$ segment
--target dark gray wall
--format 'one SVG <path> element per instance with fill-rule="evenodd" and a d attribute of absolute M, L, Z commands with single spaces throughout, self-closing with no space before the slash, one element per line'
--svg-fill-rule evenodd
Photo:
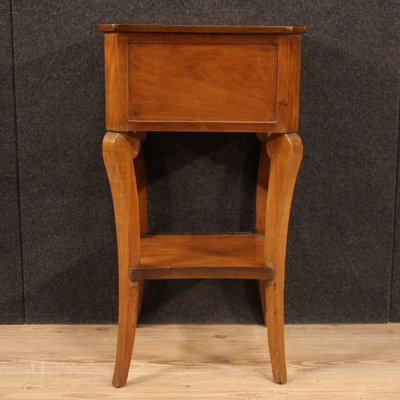
<path fill-rule="evenodd" d="M 0 0 L 0 35 L 2 42 L 0 49 L 0 171 L 0 291 L 0 323 L 18 323 L 24 321 L 21 257 L 20 225 L 17 180 L 17 161 L 15 119 L 15 106 L 13 80 L 13 67 L 11 26 L 12 26 L 9 0 Z"/>
<path fill-rule="evenodd" d="M 316 1 L 120 1 L 68 2 L 12 0 L 14 36 L 18 147 L 26 322 L 108 322 L 116 320 L 117 276 L 114 229 L 111 199 L 101 158 L 101 140 L 104 132 L 103 67 L 102 35 L 94 30 L 97 22 L 217 24 L 305 24 L 311 28 L 303 43 L 301 131 L 305 147 L 305 155 L 294 199 L 288 247 L 286 313 L 288 322 L 381 322 L 389 320 L 391 287 L 394 301 L 400 302 L 397 286 L 391 280 L 394 209 L 396 186 L 398 107 L 398 83 L 396 73 L 395 1 L 374 2 Z M 167 232 L 251 230 L 254 222 L 255 182 L 259 145 L 252 134 L 214 134 L 203 136 L 196 134 L 151 134 L 145 144 L 145 150 L 149 188 L 150 230 Z M 148 281 L 144 298 L 142 322 L 261 322 L 261 313 L 254 281 Z"/>
<path fill-rule="evenodd" d="M 400 143 L 399 141 L 398 150 L 397 180 L 397 190 L 395 210 L 396 210 L 395 221 L 395 227 L 393 255 L 393 261 L 391 281 L 390 316 L 390 321 L 395 322 L 400 322 L 400 169 L 400 165 L 399 161 L 400 155 Z M 400 129 L 399 132 L 400 135 Z"/>

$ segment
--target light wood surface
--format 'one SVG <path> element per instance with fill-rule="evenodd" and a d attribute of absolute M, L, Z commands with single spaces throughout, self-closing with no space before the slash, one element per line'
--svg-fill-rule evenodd
<path fill-rule="evenodd" d="M 400 388 L 400 324 L 382 325 L 288 325 L 286 331 L 289 378 L 286 385 L 275 385 L 271 379 L 268 366 L 269 360 L 266 342 L 265 327 L 258 325 L 177 325 L 138 326 L 132 369 L 127 386 L 117 390 L 110 385 L 110 376 L 113 368 L 116 331 L 116 326 L 34 326 L 0 326 L 0 396 L 1 400 L 118 399 L 231 399 L 356 400 L 394 400 L 399 398 Z"/>
<path fill-rule="evenodd" d="M 218 278 L 255 279 L 271 280 L 275 276 L 273 267 L 264 265 L 264 236 L 253 234 L 204 234 L 200 235 L 188 234 L 186 235 L 152 235 L 142 237 L 140 243 L 140 265 L 131 268 L 130 274 L 131 280 L 154 279 Z"/>

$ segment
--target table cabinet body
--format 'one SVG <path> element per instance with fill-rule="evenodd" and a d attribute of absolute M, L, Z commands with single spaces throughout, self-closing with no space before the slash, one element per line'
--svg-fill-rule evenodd
<path fill-rule="evenodd" d="M 143 32 L 134 27 L 130 30 L 117 25 L 101 26 L 105 33 L 106 103 L 106 121 L 108 130 L 119 131 L 171 131 L 290 132 L 297 132 L 298 116 L 300 60 L 300 41 L 302 28 L 292 28 L 290 35 L 283 30 L 268 34 L 268 27 L 260 28 L 225 31 L 201 30 L 189 26 L 186 31 L 172 28 L 161 33 L 150 26 Z"/>
<path fill-rule="evenodd" d="M 302 146 L 298 131 L 301 33 L 307 32 L 305 27 L 277 26 L 243 27 L 221 26 L 187 26 L 102 24 L 97 28 L 104 32 L 106 112 L 106 133 L 103 143 L 103 154 L 112 192 L 117 233 L 119 273 L 119 326 L 116 362 L 113 383 L 117 387 L 126 385 L 144 282 L 148 279 L 220 278 L 259 279 L 260 296 L 268 329 L 269 348 L 274 380 L 277 384 L 286 382 L 283 324 L 283 294 L 287 231 L 292 195 L 302 156 Z M 261 143 L 256 201 L 256 226 L 251 234 L 197 235 L 147 235 L 146 185 L 141 144 L 150 131 L 215 132 L 255 132 Z"/>

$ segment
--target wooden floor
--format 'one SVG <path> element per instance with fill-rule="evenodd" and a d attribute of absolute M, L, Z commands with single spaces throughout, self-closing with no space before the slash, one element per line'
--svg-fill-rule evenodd
<path fill-rule="evenodd" d="M 288 325 L 286 330 L 288 373 L 288 384 L 280 386 L 272 383 L 266 340 L 266 327 L 251 325 L 169 325 L 143 326 L 138 329 L 130 377 L 126 388 L 114 389 L 111 385 L 116 333 L 116 326 L 0 326 L 0 399 L 35 399 L 39 400 L 78 399 L 290 399 L 298 400 L 305 399 L 400 399 L 400 324 L 385 325 Z"/>

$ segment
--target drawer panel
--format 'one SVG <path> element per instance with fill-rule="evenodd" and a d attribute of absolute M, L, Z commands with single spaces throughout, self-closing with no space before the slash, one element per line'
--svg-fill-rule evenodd
<path fill-rule="evenodd" d="M 277 118 L 278 54 L 278 44 L 243 44 L 228 43 L 224 44 L 200 43 L 130 43 L 128 47 L 128 72 L 129 84 L 128 107 L 129 121 L 148 121 L 245 122 L 275 122 Z"/>

